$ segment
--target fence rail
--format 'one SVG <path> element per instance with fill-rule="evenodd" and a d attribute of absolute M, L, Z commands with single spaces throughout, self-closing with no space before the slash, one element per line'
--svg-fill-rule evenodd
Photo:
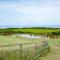
<path fill-rule="evenodd" d="M 2 51 L 0 50 L 0 60 L 39 60 L 40 57 L 42 54 L 45 54 L 46 52 L 48 52 L 49 49 L 48 43 L 46 41 L 43 41 L 43 42 L 35 42 L 35 43 L 20 43 L 20 44 L 13 44 L 13 45 L 3 45 L 3 46 L 0 46 L 0 49 L 2 48 L 5 48 L 6 47 L 8 48 L 8 47 L 12 47 L 12 46 L 19 46 L 19 48 L 17 49 L 14 47 L 13 49 L 6 50 L 6 49 L 5 50 L 4 49 L 2 49 Z M 25 45 L 27 45 L 26 47 Z M 15 48 L 15 49 L 14 48 Z M 13 50 L 14 49 L 14 50 Z"/>

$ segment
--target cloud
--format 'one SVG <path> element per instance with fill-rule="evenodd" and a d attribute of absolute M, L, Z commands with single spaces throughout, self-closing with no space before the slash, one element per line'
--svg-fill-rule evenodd
<path fill-rule="evenodd" d="M 46 6 L 48 7 L 43 6 L 45 7 L 23 7 L 21 8 L 17 7 L 16 10 L 17 12 L 21 12 L 25 14 L 33 14 L 31 15 L 39 14 L 37 15 L 41 14 L 39 15 L 44 14 L 51 14 L 55 13 L 53 14 L 60 13 L 59 10 L 60 12 L 60 7 L 52 7 L 52 6 L 50 7 Z"/>
<path fill-rule="evenodd" d="M 32 6 L 24 6 L 23 4 L 17 5 L 19 4 L 0 4 L 0 9 L 9 9 L 7 10 L 12 9 L 16 11 L 16 12 L 21 13 L 19 12 L 26 14 L 33 14 L 31 15 L 39 14 L 48 13 L 46 14 L 51 13 L 59 13 L 60 9 L 60 6 L 45 6 L 47 5 L 39 6 L 35 6 L 37 7 L 30 5 Z"/>
<path fill-rule="evenodd" d="M 12 4 L 0 4 L 0 9 L 12 9 L 18 7 L 16 5 Z"/>
<path fill-rule="evenodd" d="M 14 15 L 14 16 L 16 15 L 16 16 L 18 15 L 21 16 L 20 18 L 22 17 L 23 19 L 28 19 L 29 18 L 29 19 L 34 19 L 35 18 L 35 19 L 43 19 L 44 16 L 44 19 L 46 18 L 47 20 L 48 18 L 54 18 L 54 17 L 57 18 L 57 16 L 59 16 L 60 15 L 60 6 L 38 6 L 38 7 L 35 7 L 35 6 L 24 6 L 24 5 L 18 5 L 18 4 L 0 4 L 0 10 L 1 10 L 5 12 L 6 11 L 6 13 L 4 14 L 4 13 L 3 14 L 5 15 L 6 14 L 10 16 L 10 15 Z M 14 15 L 14 14 L 16 14 Z M 14 12 L 13 11 L 14 11 Z M 0 14 L 1 15 L 1 14 Z M 10 14 L 10 15 L 9 15 Z M 59 18 L 59 17 L 58 18 Z"/>
<path fill-rule="evenodd" d="M 7 24 L 12 24 L 12 26 L 14 22 L 16 24 L 23 24 L 21 25 L 27 24 L 25 25 L 30 24 L 31 26 L 31 24 L 35 25 L 33 24 L 37 25 L 41 25 L 39 24 L 43 25 L 46 24 L 44 25 L 48 24 L 46 25 L 51 24 L 59 24 L 60 23 L 59 18 L 60 20 L 60 5 L 56 5 L 52 4 L 51 6 L 51 2 L 49 5 L 45 3 L 45 4 L 40 3 L 42 4 L 36 4 L 36 3 L 35 1 L 33 6 L 30 2 L 30 4 L 25 4 L 24 2 L 20 4 L 9 4 L 11 3 L 7 4 L 0 4 L 0 11 L 1 9 L 0 13 L 1 17 L 0 15 L 0 21 L 1 19 L 2 21 L 2 23 L 1 22 L 1 20 L 0 22 L 1 24 L 4 24 L 4 23 Z M 2 15 L 2 13 L 3 13 L 3 14 Z M 10 21 L 11 21 L 11 22 L 10 23 Z M 12 22 L 13 22 L 13 23 L 12 23 Z"/>

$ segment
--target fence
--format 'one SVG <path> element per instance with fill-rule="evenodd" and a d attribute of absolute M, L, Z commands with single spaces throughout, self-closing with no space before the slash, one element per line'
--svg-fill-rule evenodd
<path fill-rule="evenodd" d="M 1 50 L 0 50 L 0 60 L 39 60 L 40 57 L 42 54 L 44 54 L 49 51 L 49 46 L 48 46 L 48 43 L 45 41 L 44 42 L 38 42 L 39 43 L 35 42 L 35 43 L 22 43 L 22 44 L 17 44 L 16 45 L 14 44 L 14 45 L 3 45 L 3 46 L 0 46 L 0 48 Z M 9 49 L 9 47 L 12 47 L 12 48 Z M 18 46 L 17 48 L 16 46 Z M 13 46 L 13 47 L 12 46 Z M 6 47 L 6 48 L 5 47 Z"/>

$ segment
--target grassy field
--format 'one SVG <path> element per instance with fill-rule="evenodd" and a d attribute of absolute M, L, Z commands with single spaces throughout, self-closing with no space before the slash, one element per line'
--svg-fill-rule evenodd
<path fill-rule="evenodd" d="M 0 35 L 0 46 L 5 45 L 14 45 L 24 43 L 33 43 L 38 42 L 42 42 L 44 40 L 38 39 L 34 39 L 30 38 L 32 39 L 26 38 L 25 38 L 13 35 L 11 36 Z M 19 49 L 19 46 L 9 46 L 8 48 L 6 47 L 1 47 L 0 50 L 3 49 L 1 50 L 10 49 L 16 49 L 14 48 Z M 34 46 L 34 44 L 30 44 L 26 45 L 23 45 L 23 47 L 27 47 Z"/>
<path fill-rule="evenodd" d="M 41 39 L 37 38 L 36 39 L 30 38 L 25 38 L 17 36 L 11 35 L 13 36 L 10 36 L 0 35 L 0 45 L 10 44 L 14 44 L 23 43 L 36 42 L 40 42 L 44 40 L 45 39 Z M 47 39 L 47 40 L 50 45 L 55 45 L 53 44 L 57 45 L 55 44 L 60 44 L 60 38 L 56 39 Z"/>
<path fill-rule="evenodd" d="M 14 34 L 21 34 L 22 33 L 22 34 L 31 34 L 32 35 L 33 34 L 33 35 L 46 36 L 49 37 L 50 39 L 45 40 L 46 41 L 48 42 L 50 49 L 50 52 L 47 55 L 40 57 L 40 60 L 60 60 L 60 38 L 59 38 L 60 37 L 60 28 L 7 28 L 7 29 L 0 29 L 0 46 L 2 46 L 2 45 L 13 45 L 13 44 L 20 44 L 21 43 L 41 42 L 41 41 L 44 41 L 44 39 L 29 39 L 29 38 L 23 38 L 23 37 L 19 37 L 14 35 Z M 14 51 L 10 53 L 10 52 L 7 52 L 7 54 L 5 53 L 7 55 L 7 57 L 9 57 L 9 59 L 6 59 L 5 58 L 3 59 L 0 57 L 0 60 L 12 60 L 13 59 L 13 60 L 17 60 L 17 57 L 19 57 L 18 60 L 20 60 L 20 55 L 18 54 L 18 55 L 16 55 L 16 53 Z M 14 49 L 15 50 L 15 49 L 19 49 L 20 48 L 20 46 L 3 47 L 4 48 L 0 47 L 0 50 L 2 50 L 2 51 L 6 49 L 8 50 L 8 49 L 10 50 L 10 49 Z M 34 46 L 34 44 L 31 45 L 30 44 L 25 46 L 25 45 L 23 46 L 24 49 L 26 47 Z M 31 60 L 30 58 L 29 59 L 25 59 L 28 55 L 24 56 L 23 60 L 29 60 L 29 59 Z M 1 55 L 3 57 L 3 56 L 6 56 L 3 54 Z M 55 38 L 57 36 L 57 39 Z M 12 55 L 9 55 L 9 54 L 12 54 Z M 37 54 L 39 55 L 40 53 Z M 13 53 L 15 54 L 13 55 Z M 19 53 L 19 52 L 16 52 Z M 32 55 L 29 55 L 32 56 Z M 18 56 L 16 57 L 16 56 Z M 30 50 L 30 49 L 29 49 Z M 34 49 L 33 49 L 34 50 Z M 39 49 L 40 50 L 40 49 Z M 45 51 L 45 50 L 44 50 Z M 28 53 L 28 52 L 27 52 Z M 33 53 L 33 52 L 32 52 Z M 42 52 L 41 52 L 42 53 Z M 13 55 L 13 56 L 12 56 Z M 15 58 L 16 57 L 16 58 Z M 12 58 L 12 59 L 11 59 Z M 33 60 L 33 59 L 32 60 Z"/>
<path fill-rule="evenodd" d="M 58 39 L 52 39 L 48 40 L 48 42 L 50 47 L 50 51 L 47 55 L 40 57 L 40 60 L 60 60 L 60 38 Z"/>
<path fill-rule="evenodd" d="M 1 60 L 36 60 L 36 56 L 38 56 L 43 53 L 42 52 L 47 52 L 48 51 L 48 45 L 47 46 L 44 46 L 42 47 L 42 45 L 40 45 L 40 43 L 36 45 L 36 41 L 38 43 L 38 42 L 42 42 L 43 40 L 40 39 L 29 39 L 29 38 L 22 38 L 22 37 L 18 37 L 18 36 L 17 37 L 13 35 L 11 36 L 0 35 L 0 46 L 2 46 L 2 45 L 12 45 L 12 44 L 19 44 L 19 43 L 30 43 L 32 42 L 35 43 L 35 44 L 32 44 L 32 45 L 28 44 L 26 46 L 25 45 L 24 46 L 22 45 L 23 46 L 21 51 L 22 51 L 22 56 L 21 55 L 20 49 L 21 49 L 20 45 L 19 46 L 8 46 L 8 47 L 5 46 L 5 47 L 0 47 L 0 58 Z M 28 48 L 28 47 L 33 47 L 33 48 Z M 36 46 L 38 47 L 36 48 Z M 17 51 L 16 49 L 18 49 Z M 37 58 L 39 58 L 39 57 L 37 57 Z M 16 50 L 16 51 L 15 51 Z M 34 58 L 34 59 L 33 58 Z M 39 60 L 39 59 L 38 59 Z"/>
<path fill-rule="evenodd" d="M 16 44 L 25 43 L 38 42 L 44 41 L 44 39 L 38 39 L 29 38 L 25 38 L 17 36 L 11 35 L 13 36 L 10 36 L 0 35 L 0 46 L 3 45 L 7 45 Z M 45 39 L 48 43 L 50 45 L 48 46 L 60 45 L 60 38 L 56 39 Z"/>
<path fill-rule="evenodd" d="M 56 59 L 60 60 L 60 38 L 56 39 L 50 39 L 46 40 L 48 43 L 50 47 L 50 51 L 51 50 L 47 55 L 40 57 L 40 60 L 58 60 Z M 40 42 L 44 40 L 40 39 L 32 39 L 24 38 L 12 35 L 13 36 L 10 36 L 0 35 L 0 46 L 3 45 L 9 45 L 14 44 L 23 43 L 36 42 Z M 13 47 L 12 46 L 12 48 L 13 48 Z M 16 48 L 16 47 L 15 46 L 15 48 Z M 10 49 L 11 49 L 11 48 L 10 47 Z"/>
<path fill-rule="evenodd" d="M 40 39 L 34 39 L 30 38 L 32 39 L 20 37 L 12 35 L 13 36 L 10 36 L 0 35 L 0 45 L 11 44 L 16 44 L 23 43 L 36 42 L 44 41 Z"/>

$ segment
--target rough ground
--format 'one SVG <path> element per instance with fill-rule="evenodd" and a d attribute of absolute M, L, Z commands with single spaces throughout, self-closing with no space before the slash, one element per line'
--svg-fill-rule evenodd
<path fill-rule="evenodd" d="M 51 46 L 51 50 L 47 55 L 40 57 L 40 60 L 60 60 L 60 45 L 56 45 L 58 46 Z"/>

